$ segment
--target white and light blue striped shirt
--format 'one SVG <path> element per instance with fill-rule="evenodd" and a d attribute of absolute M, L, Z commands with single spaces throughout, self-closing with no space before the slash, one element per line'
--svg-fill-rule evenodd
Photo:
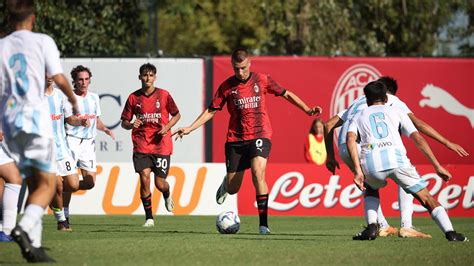
<path fill-rule="evenodd" d="M 403 135 L 409 136 L 417 130 L 407 114 L 400 109 L 392 106 L 380 105 L 373 105 L 359 112 L 350 122 L 348 132 L 358 133 L 361 139 L 360 144 L 361 148 L 360 159 L 362 170 L 367 174 L 392 169 L 411 166 L 410 161 L 406 155 L 406 151 L 401 138 L 399 129 Z"/>
<path fill-rule="evenodd" d="M 61 160 L 69 156 L 70 158 L 72 155 L 70 149 L 66 141 L 65 120 L 65 103 L 68 101 L 65 95 L 58 88 L 54 88 L 51 95 L 47 95 L 52 123 L 55 143 L 56 149 L 56 160 Z"/>
<path fill-rule="evenodd" d="M 26 30 L 20 30 L 12 33 L 0 41 L 0 92 L 2 97 L 0 107 L 0 113 L 2 117 L 3 131 L 7 139 L 12 138 L 20 132 L 24 132 L 30 134 L 35 134 L 47 138 L 53 138 L 51 122 L 48 105 L 44 94 L 45 90 L 45 74 L 52 76 L 63 72 L 59 57 L 59 51 L 53 39 L 47 35 Z"/>
<path fill-rule="evenodd" d="M 350 121 L 361 111 L 368 107 L 366 101 L 366 97 L 362 96 L 357 99 L 351 104 L 349 108 L 342 112 L 337 115 L 344 121 L 344 122 L 340 130 L 338 138 L 338 146 L 345 144 L 347 136 Z M 388 100 L 386 104 L 388 106 L 392 106 L 400 109 L 403 113 L 408 114 L 412 112 L 405 103 L 395 96 L 387 93 Z"/>
<path fill-rule="evenodd" d="M 98 94 L 88 91 L 85 97 L 80 96 L 76 95 L 78 105 L 80 112 L 79 117 L 89 119 L 91 127 L 76 126 L 72 126 L 66 123 L 66 134 L 78 138 L 91 139 L 96 137 L 97 133 L 97 117 L 101 116 L 100 102 Z M 66 111 L 65 113 L 66 117 L 73 115 L 71 105 L 67 103 L 66 106 Z"/>

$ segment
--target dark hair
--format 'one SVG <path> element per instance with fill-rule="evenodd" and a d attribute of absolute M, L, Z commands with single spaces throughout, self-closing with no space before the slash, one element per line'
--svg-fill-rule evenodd
<path fill-rule="evenodd" d="M 146 63 L 142 65 L 139 69 L 139 74 L 142 75 L 144 73 L 153 72 L 153 74 L 156 74 L 157 71 L 155 66 L 154 65 L 149 63 Z"/>
<path fill-rule="evenodd" d="M 369 106 L 378 101 L 385 101 L 386 97 L 387 97 L 386 94 L 387 90 L 385 85 L 381 82 L 377 81 L 373 81 L 369 83 L 364 87 L 364 93 L 367 99 L 367 103 Z"/>
<path fill-rule="evenodd" d="M 240 63 L 242 62 L 249 57 L 249 52 L 244 48 L 236 48 L 232 53 L 231 58 L 232 62 Z"/>
<path fill-rule="evenodd" d="M 11 24 L 14 24 L 22 22 L 27 19 L 30 15 L 34 14 L 36 11 L 34 0 L 8 0 L 6 5 L 7 9 L 8 19 Z"/>
<path fill-rule="evenodd" d="M 385 85 L 388 92 L 393 95 L 396 95 L 396 93 L 398 89 L 397 81 L 393 78 L 389 76 L 384 76 L 380 78 L 377 80 L 381 82 Z"/>
<path fill-rule="evenodd" d="M 314 130 L 315 125 L 319 122 L 323 124 L 324 127 L 324 123 L 321 118 L 317 118 L 315 119 L 314 119 L 311 125 L 310 129 L 309 133 L 310 131 L 310 134 L 315 135 L 316 133 L 315 128 Z"/>
<path fill-rule="evenodd" d="M 90 78 L 92 77 L 92 73 L 91 73 L 90 69 L 82 65 L 79 65 L 75 67 L 70 72 L 73 84 L 75 85 L 75 80 L 77 79 L 78 73 L 86 71 L 89 75 L 89 79 Z"/>

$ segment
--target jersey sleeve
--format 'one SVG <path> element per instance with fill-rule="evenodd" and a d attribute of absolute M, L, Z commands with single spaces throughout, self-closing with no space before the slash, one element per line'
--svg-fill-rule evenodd
<path fill-rule="evenodd" d="M 399 109 L 402 113 L 406 114 L 413 113 L 406 104 L 402 101 L 398 99 L 398 100 L 394 102 L 392 106 L 393 106 Z"/>
<path fill-rule="evenodd" d="M 401 132 L 403 135 L 410 136 L 413 132 L 417 132 L 417 130 L 415 126 L 411 120 L 406 113 L 402 113 L 402 111 L 399 111 L 399 114 L 401 119 L 400 124 L 401 122 Z"/>
<path fill-rule="evenodd" d="M 132 99 L 130 94 L 125 104 L 124 108 L 121 115 L 121 120 L 130 121 L 131 121 L 133 117 L 132 106 L 132 102 L 131 104 Z"/>
<path fill-rule="evenodd" d="M 96 103 L 97 107 L 96 112 L 96 116 L 99 117 L 101 116 L 101 110 L 100 103 L 100 99 L 98 94 L 95 94 L 94 96 Z"/>
<path fill-rule="evenodd" d="M 171 95 L 172 94 L 168 94 L 167 99 L 167 105 L 166 107 L 168 112 L 173 116 L 174 116 L 179 113 L 179 110 L 174 100 Z"/>
<path fill-rule="evenodd" d="M 43 49 L 45 61 L 47 75 L 52 76 L 62 73 L 63 73 L 63 71 L 60 60 L 60 53 L 55 42 L 50 36 L 46 35 L 44 35 L 44 44 Z"/>
<path fill-rule="evenodd" d="M 346 121 L 347 119 L 347 110 L 349 109 L 346 109 L 342 111 L 337 114 L 337 115 L 341 120 Z"/>
<path fill-rule="evenodd" d="M 267 79 L 267 92 L 268 92 L 275 95 L 276 96 L 281 96 L 285 94 L 286 90 L 285 88 L 284 88 L 279 84 L 272 78 L 268 74 Z"/>
<path fill-rule="evenodd" d="M 348 132 L 352 132 L 357 134 L 358 132 L 358 125 L 360 118 L 360 113 L 358 113 L 354 118 L 349 120 L 348 123 L 349 123 Z"/>
<path fill-rule="evenodd" d="M 209 104 L 209 109 L 214 110 L 222 110 L 222 109 L 226 102 L 225 101 L 224 88 L 224 84 L 221 84 L 215 94 L 212 100 L 210 106 Z"/>

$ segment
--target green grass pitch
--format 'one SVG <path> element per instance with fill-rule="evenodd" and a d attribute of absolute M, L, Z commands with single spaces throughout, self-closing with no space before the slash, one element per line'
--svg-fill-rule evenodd
<path fill-rule="evenodd" d="M 233 235 L 220 235 L 215 228 L 215 216 L 156 216 L 154 228 L 143 228 L 144 216 L 71 216 L 73 232 L 57 232 L 55 219 L 50 214 L 44 218 L 43 245 L 48 248 L 47 252 L 61 264 L 68 265 L 247 265 L 316 265 L 320 264 L 345 265 L 415 265 L 474 265 L 474 241 L 466 243 L 453 243 L 446 240 L 434 222 L 429 218 L 415 218 L 414 224 L 425 232 L 432 234 L 433 239 L 404 239 L 396 237 L 378 238 L 374 241 L 352 241 L 351 236 L 361 230 L 364 223 L 363 217 L 270 217 L 270 227 L 273 234 L 264 236 L 258 234 L 258 216 L 242 216 L 240 233 Z M 25 262 L 21 256 L 19 247 L 14 243 L 0 243 L 0 265 L 20 264 Z M 452 218 L 455 229 L 474 240 L 474 218 Z M 389 218 L 390 224 L 398 226 L 399 222 L 397 218 Z"/>

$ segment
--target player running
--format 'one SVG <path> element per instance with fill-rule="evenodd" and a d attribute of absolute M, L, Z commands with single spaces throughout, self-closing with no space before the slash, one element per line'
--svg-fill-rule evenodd
<path fill-rule="evenodd" d="M 14 162 L 6 153 L 3 146 L 3 134 L 0 130 L 0 203 L 0 242 L 9 242 L 13 241 L 10 234 L 16 224 L 17 214 L 17 207 L 22 181 L 19 171 Z"/>
<path fill-rule="evenodd" d="M 55 195 L 51 204 L 52 209 L 57 222 L 57 229 L 63 231 L 71 231 L 70 225 L 66 219 L 63 208 L 63 191 L 70 192 L 74 192 L 78 190 L 79 186 L 79 178 L 77 172 L 77 168 L 70 149 L 66 141 L 65 125 L 65 118 L 64 115 L 66 111 L 67 102 L 65 95 L 58 89 L 54 85 L 54 80 L 50 77 L 46 77 L 46 90 L 45 95 L 47 96 L 53 128 L 57 166 L 57 186 Z M 69 123 L 75 126 L 81 126 L 88 127 L 89 125 L 88 119 L 81 119 L 74 115 L 66 119 Z"/>
<path fill-rule="evenodd" d="M 9 21 L 14 31 L 0 41 L 0 50 L 1 58 L 0 85 L 2 128 L 7 153 L 17 164 L 28 185 L 29 193 L 24 214 L 16 227 L 12 230 L 11 235 L 14 240 L 20 247 L 24 258 L 29 262 L 50 262 L 55 261 L 47 255 L 41 246 L 42 230 L 42 217 L 54 194 L 55 188 L 55 176 L 56 170 L 52 127 L 48 105 L 45 96 L 45 73 L 52 77 L 54 81 L 65 94 L 72 105 L 73 114 L 79 113 L 75 97 L 67 80 L 63 74 L 58 49 L 53 39 L 45 34 L 31 32 L 35 21 L 35 3 L 31 0 L 9 0 L 6 5 Z"/>
<path fill-rule="evenodd" d="M 150 188 L 150 176 L 152 171 L 154 174 L 154 180 L 156 188 L 162 193 L 165 200 L 165 206 L 168 211 L 172 212 L 174 208 L 174 203 L 170 194 L 169 185 L 166 180 L 170 166 L 170 159 L 173 149 L 173 145 L 171 137 L 171 129 L 179 120 L 181 116 L 179 112 L 178 108 L 169 92 L 163 89 L 154 87 L 154 83 L 156 79 L 156 68 L 153 64 L 146 63 L 140 67 L 138 77 L 141 82 L 141 88 L 129 95 L 121 116 L 122 121 L 121 126 L 127 130 L 132 130 L 133 152 L 133 160 L 135 171 L 140 175 L 140 194 L 145 212 L 145 217 L 146 221 L 143 227 L 153 227 L 154 223 L 152 211 L 152 196 Z"/>
<path fill-rule="evenodd" d="M 77 119 L 73 115 L 69 108 L 65 108 L 66 134 L 67 144 L 74 153 L 73 160 L 73 165 L 81 169 L 82 179 L 79 183 L 79 190 L 89 190 L 93 188 L 95 184 L 97 167 L 96 163 L 95 140 L 98 130 L 102 131 L 113 139 L 115 138 L 113 132 L 104 125 L 100 118 L 101 112 L 99 94 L 89 91 L 92 74 L 89 68 L 79 65 L 72 69 L 71 76 L 73 82 L 75 94 L 81 113 L 76 116 L 81 119 L 87 119 L 90 126 L 86 127 L 79 125 L 75 125 L 74 119 Z M 63 197 L 64 211 L 66 219 L 69 224 L 69 205 L 71 198 L 71 192 L 64 192 Z"/>
<path fill-rule="evenodd" d="M 339 168 L 338 162 L 334 159 L 334 150 L 332 142 L 333 138 L 332 135 L 333 129 L 342 125 L 338 138 L 338 145 L 340 157 L 351 170 L 353 172 L 355 170 L 346 145 L 346 139 L 350 120 L 356 116 L 359 112 L 367 108 L 366 97 L 362 96 L 352 103 L 349 108 L 331 118 L 326 124 L 325 131 L 330 133 L 326 137 L 326 146 L 328 154 L 328 159 L 326 165 L 329 170 L 334 173 L 336 167 Z M 394 227 L 390 226 L 385 218 L 381 206 L 378 210 L 378 223 L 379 229 L 378 236 L 384 237 L 397 234 L 401 237 L 431 238 L 431 235 L 419 231 L 414 228 L 412 223 L 413 207 L 413 196 L 399 187 L 398 190 L 401 221 L 400 223 L 401 227 L 399 231 Z M 405 103 L 395 96 L 398 89 L 396 80 L 387 76 L 377 79 L 386 86 L 388 100 L 387 105 L 395 107 L 399 109 L 404 113 L 408 115 L 411 120 L 421 132 L 445 145 L 450 149 L 456 152 L 461 156 L 468 156 L 469 154 L 459 145 L 451 142 L 445 138 L 432 127 L 420 119 L 415 116 Z"/>
<path fill-rule="evenodd" d="M 238 192 L 241 186 L 245 170 L 251 168 L 253 184 L 256 190 L 256 198 L 259 215 L 259 234 L 270 234 L 267 216 L 268 208 L 268 188 L 265 178 L 267 159 L 270 153 L 272 130 L 266 108 L 266 95 L 271 94 L 282 97 L 309 115 L 319 115 L 322 109 L 318 106 L 310 108 L 295 94 L 279 85 L 268 75 L 250 72 L 250 56 L 246 49 L 239 48 L 232 53 L 231 58 L 234 75 L 225 80 L 219 87 L 211 103 L 190 126 L 178 129 L 174 134 L 178 134 L 178 138 L 188 134 L 213 118 L 217 110 L 221 110 L 227 103 L 227 109 L 230 115 L 229 125 L 225 147 L 227 173 L 216 194 L 216 200 L 218 204 L 222 204 L 228 194 L 234 194 Z"/>
<path fill-rule="evenodd" d="M 388 99 L 385 85 L 381 82 L 376 81 L 368 83 L 363 89 L 368 107 L 357 114 L 350 122 L 347 135 L 347 147 L 355 169 L 354 182 L 364 192 L 365 212 L 368 224 L 366 229 L 353 237 L 354 240 L 374 240 L 377 235 L 377 211 L 380 202 L 378 190 L 387 184 L 386 178 L 391 178 L 403 189 L 414 196 L 429 212 L 449 241 L 468 241 L 468 239 L 454 230 L 446 210 L 431 196 L 426 188 L 428 183 L 421 178 L 406 155 L 406 150 L 401 139 L 400 132 L 413 140 L 418 148 L 427 157 L 439 176 L 446 182 L 451 178 L 451 174 L 440 165 L 427 143 L 417 130 L 406 113 L 399 108 L 385 105 Z M 360 158 L 356 140 L 360 138 Z"/>

